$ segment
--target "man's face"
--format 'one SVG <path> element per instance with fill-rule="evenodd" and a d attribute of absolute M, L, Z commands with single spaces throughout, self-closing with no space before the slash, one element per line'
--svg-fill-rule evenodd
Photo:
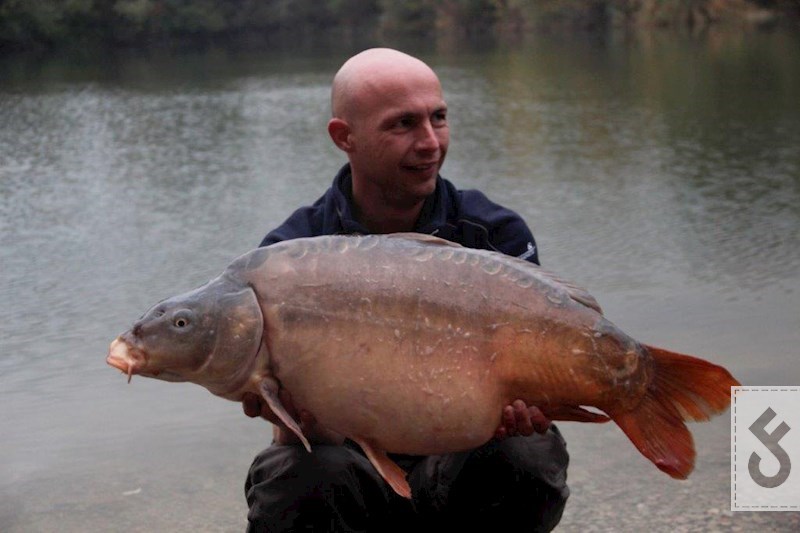
<path fill-rule="evenodd" d="M 370 189 L 373 194 L 379 194 L 385 202 L 399 208 L 416 205 L 434 192 L 436 178 L 446 156 L 449 140 L 446 104 L 437 77 L 428 71 L 400 76 L 384 76 L 362 87 L 356 101 L 358 106 L 350 124 L 354 150 L 349 153 L 354 178 Z"/>

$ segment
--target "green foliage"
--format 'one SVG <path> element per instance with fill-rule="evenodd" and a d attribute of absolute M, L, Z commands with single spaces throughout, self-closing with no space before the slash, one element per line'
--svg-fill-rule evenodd
<path fill-rule="evenodd" d="M 498 21 L 500 13 L 506 8 L 506 2 L 499 0 L 448 0 L 440 3 L 440 12 L 446 15 L 451 25 L 458 27 L 485 29 L 491 28 Z"/>
<path fill-rule="evenodd" d="M 0 0 L 0 45 L 24 47 L 37 46 L 53 47 L 91 40 L 101 43 L 133 45 L 174 40 L 206 42 L 210 40 L 265 37 L 282 30 L 301 33 L 338 28 L 430 36 L 440 32 L 496 31 L 562 28 L 603 29 L 613 22 L 642 25 L 690 25 L 717 20 L 719 10 L 770 9 L 777 14 L 769 20 L 797 20 L 800 16 L 800 0 L 446 0 L 74 0 Z"/>
<path fill-rule="evenodd" d="M 40 41 L 49 42 L 58 36 L 63 30 L 61 23 L 63 12 L 63 6 L 51 1 L 35 0 L 5 0 L 0 5 L 0 34 L 3 40 L 27 43 Z"/>
<path fill-rule="evenodd" d="M 433 31 L 436 24 L 436 2 L 432 0 L 411 0 L 404 2 L 400 2 L 389 0 L 381 0 L 380 4 L 382 9 L 384 29 L 390 32 L 401 32 L 405 34 L 425 34 Z"/>
<path fill-rule="evenodd" d="M 552 29 L 572 28 L 589 29 L 602 27 L 607 23 L 609 11 L 614 0 L 509 0 L 510 8 L 523 15 L 529 27 Z M 639 0 L 630 0 L 634 2 Z"/>
<path fill-rule="evenodd" d="M 117 0 L 113 5 L 113 10 L 117 15 L 126 20 L 137 25 L 144 25 L 152 15 L 156 7 L 156 2 L 153 0 Z"/>
<path fill-rule="evenodd" d="M 381 12 L 380 0 L 330 0 L 326 3 L 333 18 L 348 26 L 357 26 L 368 22 L 375 19 Z"/>

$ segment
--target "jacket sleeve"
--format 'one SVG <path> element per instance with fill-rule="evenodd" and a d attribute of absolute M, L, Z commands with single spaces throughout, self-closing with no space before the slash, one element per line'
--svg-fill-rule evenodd
<path fill-rule="evenodd" d="M 494 240 L 493 245 L 500 251 L 509 255 L 521 258 L 536 264 L 540 264 L 539 261 L 537 245 L 530 229 L 521 217 L 512 211 L 508 211 L 513 215 L 506 218 L 503 224 L 497 227 L 494 232 Z"/>
<path fill-rule="evenodd" d="M 461 194 L 461 216 L 470 223 L 483 228 L 486 233 L 487 244 L 490 249 L 527 260 L 539 265 L 538 251 L 535 240 L 529 227 L 517 213 L 490 200 L 482 192 L 475 190 L 463 190 Z"/>
<path fill-rule="evenodd" d="M 262 247 L 286 240 L 313 236 L 321 234 L 315 229 L 319 224 L 317 223 L 318 213 L 318 206 L 316 205 L 298 208 L 290 217 L 279 226 L 268 233 L 262 240 L 259 246 Z"/>

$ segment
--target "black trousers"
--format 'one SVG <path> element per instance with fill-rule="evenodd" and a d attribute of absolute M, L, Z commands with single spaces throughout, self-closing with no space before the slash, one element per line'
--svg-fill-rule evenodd
<path fill-rule="evenodd" d="M 476 530 L 493 531 L 551 531 L 560 520 L 569 492 L 566 482 L 566 473 L 569 460 L 564 440 L 553 425 L 545 434 L 491 441 L 477 450 L 428 457 L 392 456 L 407 471 L 413 497 L 410 501 L 395 494 L 375 470 L 357 446 L 349 442 L 343 446 L 315 445 L 311 454 L 300 446 L 270 446 L 256 457 L 248 473 L 245 490 L 248 506 L 248 532 L 268 532 L 305 531 L 380 532 L 438 528 L 444 531 Z"/>

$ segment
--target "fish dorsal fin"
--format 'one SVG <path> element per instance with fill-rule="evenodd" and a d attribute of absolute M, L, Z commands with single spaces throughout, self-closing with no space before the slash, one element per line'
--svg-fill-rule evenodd
<path fill-rule="evenodd" d="M 541 276 L 563 287 L 567 292 L 571 299 L 588 307 L 601 314 L 603 313 L 599 304 L 595 298 L 584 288 L 555 274 L 540 267 L 538 271 Z"/>
<path fill-rule="evenodd" d="M 585 289 L 569 281 L 526 260 L 506 255 L 496 252 L 505 259 L 517 263 L 525 265 L 525 268 L 534 268 L 539 277 L 562 287 L 567 292 L 571 299 L 596 311 L 602 315 L 602 310 L 599 304 L 593 296 Z M 432 245 L 447 246 L 463 248 L 462 245 L 432 235 L 409 232 L 387 234 L 383 236 L 388 239 L 402 239 L 415 241 L 422 244 Z M 481 249 L 480 252 L 487 252 Z"/>
<path fill-rule="evenodd" d="M 390 239 L 394 239 L 396 238 L 415 241 L 423 244 L 447 246 L 462 248 L 464 247 L 457 243 L 427 234 L 416 233 L 412 232 L 403 232 L 399 233 L 393 233 L 384 235 L 385 238 Z"/>

